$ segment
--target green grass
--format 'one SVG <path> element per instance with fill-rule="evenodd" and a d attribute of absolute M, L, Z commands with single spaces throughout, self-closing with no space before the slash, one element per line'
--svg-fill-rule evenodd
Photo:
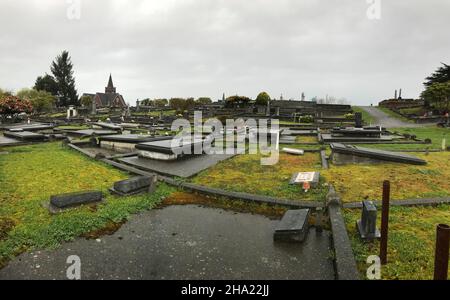
<path fill-rule="evenodd" d="M 115 181 L 126 179 L 128 175 L 111 167 L 87 158 L 72 150 L 62 148 L 59 142 L 36 145 L 8 148 L 9 154 L 0 155 L 0 230 L 4 229 L 0 234 L 0 265 L 21 252 L 31 249 L 56 248 L 62 242 L 72 240 L 84 233 L 104 228 L 112 223 L 120 223 L 133 213 L 154 207 L 163 198 L 175 190 L 163 184 L 159 186 L 156 192 L 150 196 L 145 194 L 136 196 L 122 198 L 110 195 L 107 190 Z M 85 190 L 103 190 L 105 197 L 105 202 L 96 206 L 84 206 L 72 209 L 57 215 L 51 215 L 41 204 L 49 202 L 50 195 L 80 191 Z"/>
<path fill-rule="evenodd" d="M 441 223 L 450 224 L 450 206 L 443 205 L 435 208 L 413 207 L 409 208 L 401 207 L 391 207 L 390 212 L 388 243 L 388 264 L 382 267 L 382 279 L 419 280 L 428 280 L 433 279 L 436 226 Z M 360 217 L 360 210 L 345 210 L 344 215 L 354 253 L 362 276 L 365 277 L 366 271 L 368 266 L 366 262 L 367 257 L 371 255 L 379 255 L 379 241 L 371 243 L 362 241 L 359 237 L 357 232 L 355 223 Z M 378 228 L 379 228 L 381 215 L 379 212 L 378 217 Z"/>
<path fill-rule="evenodd" d="M 400 112 L 404 114 L 414 114 L 419 116 L 424 114 L 427 111 L 422 107 L 416 107 L 412 108 L 406 108 L 400 109 Z"/>
<path fill-rule="evenodd" d="M 357 106 L 353 106 L 352 109 L 355 113 L 358 112 L 362 113 L 363 120 L 366 124 L 370 124 L 375 122 L 375 120 L 372 115 L 368 113 L 368 112 Z"/>

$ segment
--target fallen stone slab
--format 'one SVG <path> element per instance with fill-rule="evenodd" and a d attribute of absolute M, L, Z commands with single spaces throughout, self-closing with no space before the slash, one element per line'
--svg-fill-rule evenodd
<path fill-rule="evenodd" d="M 96 129 L 87 129 L 83 130 L 63 130 L 68 134 L 86 137 L 90 136 L 94 136 L 110 135 L 117 134 L 117 132 L 112 130 Z"/>
<path fill-rule="evenodd" d="M 137 157 L 129 157 L 117 159 L 121 162 L 146 171 L 154 172 L 165 175 L 181 177 L 186 178 L 191 177 L 202 171 L 214 166 L 215 165 L 220 162 L 226 160 L 235 156 L 235 154 L 216 154 L 212 155 L 202 155 L 187 157 L 172 161 L 157 160 Z"/>
<path fill-rule="evenodd" d="M 24 142 L 17 139 L 16 139 L 5 137 L 0 134 L 0 146 L 10 146 L 23 144 Z"/>
<path fill-rule="evenodd" d="M 347 145 L 336 143 L 334 143 L 330 145 L 331 147 L 332 153 L 331 157 L 334 164 L 339 165 L 359 163 L 378 163 L 381 161 L 386 161 L 419 165 L 426 165 L 427 163 L 425 160 L 409 155 L 402 153 L 398 153 L 394 152 L 375 149 L 359 147 L 351 145 Z"/>
<path fill-rule="evenodd" d="M 26 124 L 22 123 L 23 124 L 19 124 L 10 126 L 5 126 L 4 129 L 10 131 L 35 131 L 52 129 L 56 126 L 54 124 L 36 123 L 29 124 L 25 123 Z"/>
<path fill-rule="evenodd" d="M 299 210 L 291 210 L 287 211 L 281 220 L 276 228 L 274 235 L 274 241 L 283 242 L 303 242 L 305 239 L 309 230 L 309 223 L 310 209 L 301 209 Z"/>
<path fill-rule="evenodd" d="M 304 150 L 299 149 L 287 148 L 283 148 L 282 151 L 289 154 L 298 155 L 304 155 Z"/>
<path fill-rule="evenodd" d="M 120 131 L 121 129 L 122 131 L 122 127 L 118 125 L 113 123 L 97 122 L 92 124 L 95 126 L 97 126 L 99 127 L 114 130 Z"/>
<path fill-rule="evenodd" d="M 155 186 L 157 182 L 157 175 L 151 176 L 141 176 L 133 177 L 129 179 L 120 181 L 113 184 L 115 185 L 110 190 L 114 193 L 123 196 L 132 195 L 146 191 L 154 190 Z"/>
<path fill-rule="evenodd" d="M 50 210 L 54 209 L 58 210 L 70 208 L 77 206 L 83 205 L 84 204 L 88 204 L 102 201 L 103 196 L 101 191 L 85 191 L 83 192 L 79 192 L 71 193 L 56 195 L 51 196 L 50 201 Z"/>
<path fill-rule="evenodd" d="M 6 137 L 27 141 L 41 141 L 46 140 L 46 136 L 41 134 L 36 133 L 27 131 L 14 132 L 8 131 L 10 132 L 5 132 L 2 134 Z"/>

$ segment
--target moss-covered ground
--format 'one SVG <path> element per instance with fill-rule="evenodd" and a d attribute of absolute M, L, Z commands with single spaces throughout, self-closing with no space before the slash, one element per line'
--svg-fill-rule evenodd
<path fill-rule="evenodd" d="M 60 143 L 49 143 L 29 146 L 6 148 L 7 154 L 0 155 L 0 266 L 13 256 L 29 249 L 40 248 L 52 248 L 57 246 L 62 242 L 71 240 L 81 235 L 113 227 L 127 219 L 132 213 L 151 208 L 158 204 L 162 199 L 172 193 L 174 189 L 162 184 L 153 195 L 149 196 L 145 194 L 136 196 L 121 198 L 109 194 L 107 190 L 116 181 L 127 178 L 127 174 L 87 158 L 72 150 L 62 148 Z M 81 207 L 68 210 L 60 214 L 52 215 L 43 207 L 42 203 L 48 203 L 51 195 L 86 190 L 103 190 L 106 202 L 101 204 Z"/>

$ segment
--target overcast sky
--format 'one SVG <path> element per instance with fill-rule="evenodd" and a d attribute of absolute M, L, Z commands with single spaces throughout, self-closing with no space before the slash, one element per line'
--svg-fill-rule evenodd
<path fill-rule="evenodd" d="M 273 98 L 298 99 L 304 91 L 307 98 L 329 95 L 346 98 L 354 104 L 369 104 L 393 96 L 395 89 L 403 88 L 403 97 L 419 97 L 425 77 L 436 69 L 442 61 L 450 64 L 450 0 L 381 0 L 381 19 L 369 19 L 367 14 L 370 4 L 365 0 L 162 0 L 154 1 L 122 0 L 0 0 L 0 88 L 12 90 L 33 86 L 36 77 L 49 71 L 50 62 L 63 50 L 68 50 L 72 58 L 78 92 L 102 92 L 111 72 L 116 88 L 133 105 L 136 99 L 209 96 L 215 100 L 225 95 L 244 95 L 254 98 L 261 91 L 267 91 Z M 77 18 L 77 2 L 81 3 L 80 18 Z M 370 10 L 370 16 L 376 16 L 376 10 Z"/>

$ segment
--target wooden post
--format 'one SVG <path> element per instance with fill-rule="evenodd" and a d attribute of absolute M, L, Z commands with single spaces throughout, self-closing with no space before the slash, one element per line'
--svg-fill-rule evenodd
<path fill-rule="evenodd" d="M 434 280 L 447 280 L 448 276 L 449 247 L 450 235 L 450 226 L 442 224 L 437 226 L 436 242 L 435 261 Z"/>
<path fill-rule="evenodd" d="M 382 212 L 381 225 L 381 229 L 380 252 L 380 256 L 381 264 L 383 265 L 387 264 L 387 258 L 388 236 L 388 232 L 389 212 L 390 190 L 390 181 L 384 181 L 383 186 Z"/>

